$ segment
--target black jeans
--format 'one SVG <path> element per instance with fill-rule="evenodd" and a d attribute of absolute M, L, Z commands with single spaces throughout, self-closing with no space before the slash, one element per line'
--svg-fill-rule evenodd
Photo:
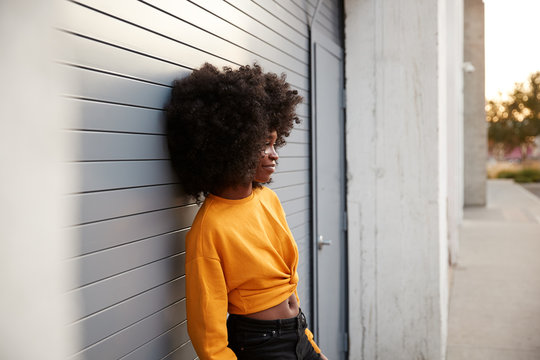
<path fill-rule="evenodd" d="M 300 311 L 297 317 L 287 319 L 271 320 L 257 320 L 238 315 L 230 314 L 227 323 L 229 347 L 233 350 L 239 360 L 269 360 L 273 359 L 288 360 L 313 360 L 320 359 L 320 355 L 316 352 L 306 336 L 305 331 L 307 324 L 304 314 Z"/>

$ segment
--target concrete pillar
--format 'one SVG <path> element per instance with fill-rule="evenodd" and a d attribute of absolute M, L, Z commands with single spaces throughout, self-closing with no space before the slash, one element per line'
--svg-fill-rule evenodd
<path fill-rule="evenodd" d="M 463 179 L 464 175 L 463 162 L 464 141 L 463 136 L 463 25 L 463 0 L 448 1 L 446 12 L 447 24 L 447 46 L 448 50 L 447 75 L 447 112 L 448 116 L 447 129 L 448 153 L 448 225 L 449 259 L 452 264 L 456 264 L 459 248 L 459 230 L 463 217 Z"/>
<path fill-rule="evenodd" d="M 0 116 L 3 125 L 0 134 L 0 162 L 1 166 L 0 209 L 0 281 L 2 294 L 0 298 L 0 359 L 35 359 L 52 360 L 65 359 L 76 347 L 77 335 L 67 330 L 68 319 L 72 319 L 75 304 L 69 302 L 65 293 L 75 271 L 65 262 L 74 241 L 68 238 L 65 230 L 67 223 L 74 223 L 68 218 L 77 210 L 67 207 L 63 192 L 72 187 L 63 161 L 73 150 L 68 144 L 62 130 L 68 116 L 59 97 L 59 84 L 58 67 L 53 61 L 57 59 L 54 20 L 55 8 L 52 3 L 38 0 L 0 1 L 0 46 L 2 50 L 0 61 Z"/>
<path fill-rule="evenodd" d="M 403 0 L 398 2 L 374 0 L 345 0 L 347 120 L 346 131 L 348 179 L 347 203 L 348 207 L 349 299 L 350 359 L 444 359 L 447 319 L 447 266 L 448 262 L 447 225 L 447 154 L 446 37 L 445 0 Z"/>
<path fill-rule="evenodd" d="M 466 64 L 464 77 L 464 206 L 485 206 L 486 200 L 487 126 L 485 120 L 485 76 L 484 53 L 484 0 L 464 0 L 464 60 Z"/>

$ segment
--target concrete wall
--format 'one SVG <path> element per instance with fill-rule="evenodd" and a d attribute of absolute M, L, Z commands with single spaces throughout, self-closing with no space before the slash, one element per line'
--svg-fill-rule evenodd
<path fill-rule="evenodd" d="M 446 123 L 448 117 L 447 76 L 447 39 L 450 35 L 447 24 L 454 20 L 446 18 L 447 3 L 441 0 L 406 0 L 398 2 L 388 2 L 373 0 L 346 0 L 345 5 L 347 116 L 346 134 L 347 140 L 348 191 L 349 300 L 350 359 L 444 359 L 446 335 L 448 246 L 447 241 L 447 155 L 448 147 Z"/>
<path fill-rule="evenodd" d="M 447 132 L 448 154 L 448 225 L 449 259 L 452 264 L 456 263 L 459 249 L 459 227 L 463 218 L 463 188 L 464 184 L 463 155 L 464 148 L 463 127 L 463 18 L 463 0 L 457 0 L 447 3 L 446 11 L 447 27 L 446 41 L 447 45 L 447 65 L 446 69 L 447 75 Z"/>
<path fill-rule="evenodd" d="M 32 359 L 55 360 L 66 358 L 76 344 L 78 333 L 68 332 L 65 325 L 76 303 L 68 302 L 65 295 L 69 281 L 75 272 L 64 262 L 72 243 L 63 230 L 74 211 L 66 206 L 63 193 L 74 179 L 68 176 L 63 161 L 72 150 L 61 130 L 68 114 L 57 95 L 62 81 L 53 62 L 58 54 L 57 42 L 52 28 L 56 9 L 53 3 L 36 0 L 0 2 L 0 46 L 2 50 L 0 61 L 0 117 L 2 124 L 0 135 L 0 163 L 2 170 L 0 193 L 0 279 L 2 286 L 0 300 L 0 359 Z"/>
<path fill-rule="evenodd" d="M 465 15 L 464 22 L 464 61 L 473 65 L 475 71 L 465 71 L 464 78 L 464 193 L 464 205 L 469 206 L 484 206 L 486 202 L 486 172 L 487 150 L 487 126 L 485 120 L 485 97 L 484 34 L 484 0 L 464 0 Z"/>

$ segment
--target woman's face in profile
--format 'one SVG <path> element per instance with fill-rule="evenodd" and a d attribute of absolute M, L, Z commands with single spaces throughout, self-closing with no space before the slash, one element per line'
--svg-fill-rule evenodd
<path fill-rule="evenodd" d="M 256 170 L 254 181 L 261 183 L 266 183 L 270 181 L 272 175 L 275 171 L 276 166 L 276 162 L 279 157 L 274 147 L 275 143 L 277 139 L 277 131 L 272 131 L 269 135 L 265 144 L 265 147 Z"/>

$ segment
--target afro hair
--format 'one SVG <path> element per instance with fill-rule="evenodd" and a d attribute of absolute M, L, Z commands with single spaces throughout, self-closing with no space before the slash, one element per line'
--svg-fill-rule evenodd
<path fill-rule="evenodd" d="M 253 179 L 266 139 L 271 131 L 277 131 L 276 147 L 283 146 L 295 123 L 300 122 L 294 110 L 303 98 L 287 84 L 285 74 L 264 73 L 258 64 L 242 66 L 236 70 L 226 67 L 221 71 L 211 64 L 205 63 L 201 68 L 193 71 L 189 76 L 174 81 L 170 101 L 166 107 L 167 140 L 173 168 L 177 175 L 185 193 L 199 199 L 211 192 L 216 192 L 228 187 L 252 183 L 259 186 Z"/>

